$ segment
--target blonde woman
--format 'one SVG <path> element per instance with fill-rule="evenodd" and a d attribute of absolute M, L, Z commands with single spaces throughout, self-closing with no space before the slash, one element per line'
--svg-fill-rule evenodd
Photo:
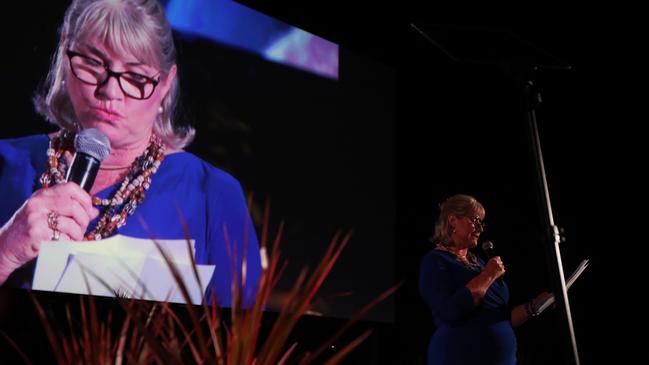
<path fill-rule="evenodd" d="M 505 266 L 500 256 L 491 257 L 486 263 L 470 251 L 477 246 L 479 239 L 485 228 L 485 210 L 481 203 L 471 196 L 461 194 L 452 196 L 442 203 L 432 239 L 434 247 L 421 261 L 419 288 L 421 295 L 430 308 L 437 328 L 430 341 L 427 355 L 429 365 L 454 364 L 476 364 L 493 365 L 516 364 L 516 339 L 513 329 L 539 313 L 535 304 L 550 294 L 542 292 L 534 301 L 510 309 L 509 304 L 509 290 L 502 277 L 505 272 Z"/>
<path fill-rule="evenodd" d="M 248 213 L 240 184 L 236 179 L 183 149 L 194 137 L 194 129 L 177 127 L 173 119 L 179 93 L 176 57 L 171 28 L 165 17 L 163 7 L 155 0 L 74 0 L 66 11 L 60 31 L 60 39 L 44 88 L 34 97 L 37 110 L 61 129 L 56 133 L 0 141 L 0 189 L 5 197 L 0 208 L 0 283 L 27 287 L 31 285 L 34 261 L 43 240 L 98 240 L 117 234 L 143 238 L 180 239 L 185 237 L 180 216 L 186 220 L 191 238 L 195 239 L 196 261 L 200 264 L 214 264 L 216 268 L 207 292 L 215 291 L 220 304 L 229 306 L 233 272 L 229 252 L 236 253 L 239 264 L 246 252 L 245 293 L 244 302 L 248 304 L 253 300 L 261 268 L 256 234 Z M 76 133 L 94 127 L 110 141 L 110 151 L 101 164 L 92 188 L 87 192 L 63 178 L 75 152 L 74 141 Z"/>

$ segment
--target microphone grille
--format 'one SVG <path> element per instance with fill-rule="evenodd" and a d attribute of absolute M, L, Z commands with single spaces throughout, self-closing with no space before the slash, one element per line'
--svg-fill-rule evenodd
<path fill-rule="evenodd" d="M 95 128 L 89 128 L 83 130 L 76 135 L 75 140 L 75 149 L 79 152 L 87 154 L 95 158 L 100 161 L 103 161 L 109 154 L 111 150 L 110 141 L 105 135 Z"/>
<path fill-rule="evenodd" d="M 483 242 L 481 247 L 482 247 L 483 250 L 492 250 L 494 247 L 493 243 L 491 241 L 487 240 Z"/>

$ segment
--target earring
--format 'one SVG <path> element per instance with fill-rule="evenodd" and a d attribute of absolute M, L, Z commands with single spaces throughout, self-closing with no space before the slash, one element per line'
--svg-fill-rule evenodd
<path fill-rule="evenodd" d="M 158 114 L 162 114 L 164 111 L 164 109 L 162 105 L 160 105 L 158 109 Z"/>
<path fill-rule="evenodd" d="M 456 233 L 456 231 L 454 227 L 450 227 L 452 228 L 451 233 L 453 233 L 451 234 Z"/>

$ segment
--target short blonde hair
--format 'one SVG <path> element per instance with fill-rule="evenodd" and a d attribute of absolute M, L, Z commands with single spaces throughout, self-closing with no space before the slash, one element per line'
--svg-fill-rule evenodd
<path fill-rule="evenodd" d="M 458 217 L 468 217 L 479 216 L 482 220 L 485 215 L 485 210 L 481 203 L 471 196 L 462 194 L 458 194 L 448 198 L 443 202 L 439 204 L 440 212 L 439 216 L 434 226 L 434 234 L 431 240 L 434 244 L 440 244 L 447 246 L 452 244 L 451 240 L 452 228 L 448 222 L 448 218 L 450 215 L 454 215 Z"/>
<path fill-rule="evenodd" d="M 34 100 L 36 110 L 52 123 L 64 129 L 75 131 L 80 128 L 70 99 L 63 81 L 69 71 L 65 61 L 66 51 L 75 42 L 87 37 L 93 37 L 102 41 L 111 49 L 119 53 L 129 53 L 141 57 L 140 61 L 161 69 L 161 77 L 167 77 L 170 69 L 176 62 L 176 54 L 171 27 L 166 18 L 163 8 L 157 0 L 74 0 L 66 11 L 60 30 L 61 37 L 46 80 L 41 90 L 37 91 Z M 181 127 L 174 124 L 174 119 L 179 101 L 179 81 L 177 76 L 162 102 L 162 112 L 158 114 L 153 128 L 154 132 L 168 145 L 177 149 L 185 148 L 193 139 L 196 131 L 190 126 Z"/>

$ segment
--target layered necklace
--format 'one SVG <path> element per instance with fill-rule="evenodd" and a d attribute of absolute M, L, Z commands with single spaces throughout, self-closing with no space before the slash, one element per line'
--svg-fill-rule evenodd
<path fill-rule="evenodd" d="M 448 247 L 440 243 L 435 246 L 436 249 L 447 252 L 451 254 L 461 263 L 470 270 L 479 271 L 482 269 L 475 255 L 469 251 L 467 251 L 466 257 L 461 257 L 454 251 Z"/>
<path fill-rule="evenodd" d="M 95 226 L 85 235 L 84 240 L 98 240 L 111 236 L 116 229 L 124 225 L 128 216 L 133 214 L 138 205 L 144 201 L 145 191 L 150 188 L 152 175 L 156 173 L 164 157 L 165 146 L 161 139 L 153 133 L 146 149 L 131 165 L 129 171 L 119 187 L 109 195 L 108 199 L 103 199 L 93 196 L 92 201 L 94 206 L 102 206 L 106 208 Z M 51 139 L 47 152 L 48 162 L 48 169 L 41 175 L 40 182 L 44 188 L 64 182 L 64 176 L 67 169 L 64 156 L 66 151 L 74 152 L 74 142 L 75 133 L 63 130 Z"/>

